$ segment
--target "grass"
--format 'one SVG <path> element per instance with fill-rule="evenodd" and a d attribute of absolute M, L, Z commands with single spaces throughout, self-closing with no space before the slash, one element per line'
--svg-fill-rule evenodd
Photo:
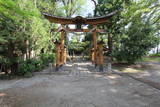
<path fill-rule="evenodd" d="M 122 68 L 124 67 L 113 67 L 113 69 L 117 70 L 124 73 L 139 73 L 145 71 L 143 69 L 139 69 L 133 68 L 129 67 L 131 68 L 127 67 Z"/>
<path fill-rule="evenodd" d="M 147 70 L 152 68 L 152 66 L 151 65 L 141 64 L 134 64 L 130 65 L 126 63 L 116 63 L 114 64 L 113 65 L 113 69 L 117 70 L 124 73 L 138 73 L 143 72 Z M 145 57 L 144 57 L 140 60 L 137 62 L 152 62 L 150 63 L 154 62 L 158 63 L 159 62 L 160 64 L 160 56 L 147 56 Z"/>
<path fill-rule="evenodd" d="M 158 57 L 154 56 L 153 57 L 151 56 L 149 57 L 143 57 L 141 61 L 146 62 L 160 62 L 160 57 L 156 56 Z"/>
<path fill-rule="evenodd" d="M 113 64 L 113 69 L 117 70 L 124 73 L 138 73 L 146 71 L 144 70 L 147 69 L 147 67 L 143 65 L 138 64 L 134 65 L 122 64 L 115 64 L 114 66 Z"/>

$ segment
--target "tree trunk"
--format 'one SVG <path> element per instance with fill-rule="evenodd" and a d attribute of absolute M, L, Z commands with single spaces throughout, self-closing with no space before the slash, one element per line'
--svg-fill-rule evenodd
<path fill-rule="evenodd" d="M 18 64 L 16 60 L 16 57 L 14 53 L 15 46 L 14 43 L 10 42 L 8 45 L 8 57 L 10 61 L 10 66 L 8 70 L 12 73 L 10 74 L 15 74 L 18 69 Z"/>
<path fill-rule="evenodd" d="M 25 41 L 26 49 L 26 59 L 29 59 L 29 41 L 27 40 Z"/>
<path fill-rule="evenodd" d="M 157 55 L 159 52 L 159 44 L 157 44 Z"/>
<path fill-rule="evenodd" d="M 107 71 L 110 73 L 112 70 L 112 64 L 111 66 L 112 60 L 112 53 L 113 43 L 112 38 L 110 34 L 108 34 L 108 56 L 107 60 L 108 58 L 107 63 L 108 66 Z"/>
<path fill-rule="evenodd" d="M 31 58 L 31 54 L 32 50 L 30 48 L 28 53 L 29 55 L 29 60 Z"/>
<path fill-rule="evenodd" d="M 108 56 L 111 56 L 112 54 L 113 43 L 112 38 L 110 34 L 108 34 Z"/>
<path fill-rule="evenodd" d="M 95 7 L 94 12 L 94 16 L 97 16 L 97 11 L 96 7 L 97 9 L 97 4 L 95 0 L 91 0 L 94 4 Z"/>

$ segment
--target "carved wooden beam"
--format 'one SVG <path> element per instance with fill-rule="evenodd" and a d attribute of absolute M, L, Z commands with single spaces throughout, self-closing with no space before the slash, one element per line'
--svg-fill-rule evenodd
<path fill-rule="evenodd" d="M 54 16 L 44 13 L 43 14 L 45 17 L 46 18 L 51 22 L 53 23 L 66 24 L 89 24 L 93 25 L 100 24 L 107 22 L 111 17 L 115 15 L 118 11 L 115 11 L 113 12 L 101 17 L 86 18 L 84 18 L 80 16 L 76 16 L 75 18 L 66 18 Z"/>
<path fill-rule="evenodd" d="M 65 30 L 69 32 L 89 32 L 93 29 L 74 29 L 66 28 Z M 102 29 L 96 29 L 96 32 L 102 33 L 106 33 L 106 31 Z M 60 30 L 56 29 L 53 29 L 50 31 L 54 32 L 58 32 Z M 60 31 L 63 30 L 62 28 Z"/>

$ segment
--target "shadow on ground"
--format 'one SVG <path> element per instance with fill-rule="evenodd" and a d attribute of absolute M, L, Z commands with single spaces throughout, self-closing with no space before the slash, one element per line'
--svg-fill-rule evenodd
<path fill-rule="evenodd" d="M 93 65 L 88 62 L 75 62 L 74 64 L 68 63 L 57 72 L 52 73 L 48 70 L 42 72 L 44 73 L 36 73 L 34 77 L 17 80 L 4 81 L 0 81 L 0 103 L 1 107 L 59 107 L 136 107 L 160 107 L 160 91 L 148 85 L 143 82 L 138 81 L 134 79 L 129 76 L 125 76 L 114 73 L 113 74 L 101 73 L 97 72 Z"/>

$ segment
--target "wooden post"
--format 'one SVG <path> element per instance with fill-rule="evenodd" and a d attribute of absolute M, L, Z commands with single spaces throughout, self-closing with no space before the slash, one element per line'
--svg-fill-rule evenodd
<path fill-rule="evenodd" d="M 93 62 L 95 63 L 95 67 L 97 65 L 96 58 L 97 60 L 96 56 L 97 46 L 97 41 L 96 32 L 96 28 L 93 32 L 93 49 L 94 47 L 93 54 L 94 57 Z M 93 25 L 93 27 L 96 27 L 96 25 Z"/>
<path fill-rule="evenodd" d="M 59 68 L 60 64 L 60 43 L 56 43 L 55 46 L 56 44 L 56 72 Z"/>
<path fill-rule="evenodd" d="M 93 65 L 94 63 L 94 48 L 92 48 L 91 51 L 91 59 Z"/>
<path fill-rule="evenodd" d="M 64 50 L 65 52 L 64 48 L 65 38 L 65 31 L 63 29 L 61 32 L 61 57 L 60 55 L 61 59 L 60 57 L 61 61 L 61 65 L 65 64 L 64 63 Z M 63 24 L 62 26 L 64 26 Z"/>
<path fill-rule="evenodd" d="M 67 56 L 67 50 L 65 46 L 64 51 L 64 64 L 66 64 Z"/>
<path fill-rule="evenodd" d="M 98 56 L 97 60 L 98 58 L 97 62 L 99 66 L 99 71 L 102 72 L 103 72 L 103 66 L 104 62 L 103 49 L 103 44 L 101 43 L 99 43 L 97 49 L 98 49 L 97 54 L 98 52 Z"/>

